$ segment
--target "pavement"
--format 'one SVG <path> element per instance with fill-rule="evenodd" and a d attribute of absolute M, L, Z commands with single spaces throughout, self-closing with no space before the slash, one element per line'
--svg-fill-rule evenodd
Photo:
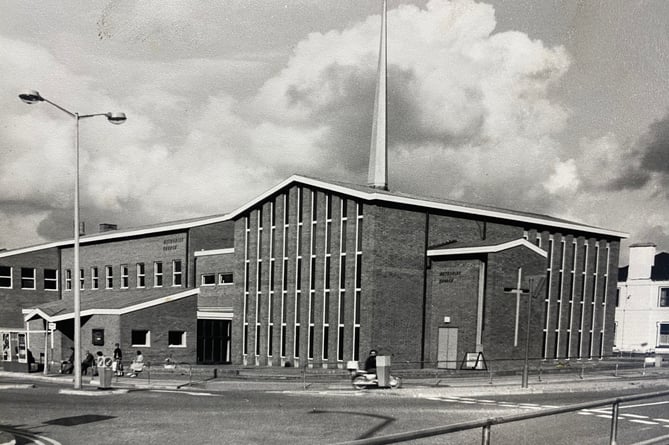
<path fill-rule="evenodd" d="M 73 376 L 61 374 L 21 373 L 0 371 L 0 390 L 11 388 L 33 388 L 43 382 L 61 385 L 60 393 L 87 396 L 109 396 L 141 390 L 162 390 L 219 392 L 232 390 L 330 392 L 360 392 L 352 387 L 346 370 L 305 369 L 293 368 L 194 367 L 188 367 L 173 369 L 153 368 L 148 372 L 142 372 L 137 378 L 112 376 L 110 388 L 101 389 L 99 377 L 82 376 L 82 390 L 73 389 Z M 457 397 L 566 392 L 587 392 L 669 387 L 669 367 L 654 368 L 612 369 L 592 369 L 578 368 L 530 373 L 527 389 L 521 387 L 521 375 L 517 373 L 494 374 L 483 371 L 465 371 L 446 373 L 442 370 L 397 370 L 392 373 L 402 378 L 402 388 L 367 392 L 371 394 L 411 397 L 448 396 Z"/>
<path fill-rule="evenodd" d="M 80 396 L 104 397 L 117 396 L 137 391 L 156 390 L 214 392 L 237 390 L 319 393 L 358 394 L 362 391 L 352 387 L 347 371 L 339 370 L 284 368 L 239 368 L 189 367 L 172 369 L 154 368 L 134 378 L 113 376 L 110 387 L 101 389 L 99 377 L 82 376 L 82 389 L 73 389 L 73 376 L 60 374 L 24 373 L 0 371 L 0 389 L 33 389 L 44 383 L 60 385 L 59 393 Z M 530 373 L 527 389 L 521 386 L 521 374 L 512 372 L 496 374 L 480 371 L 465 371 L 445 373 L 441 370 L 397 370 L 392 373 L 402 378 L 402 386 L 397 389 L 362 390 L 368 396 L 419 397 L 462 397 L 571 392 L 624 391 L 649 392 L 669 387 L 669 367 L 659 368 L 607 369 L 587 369 L 583 367 L 563 370 L 551 370 Z M 10 433 L 0 431 L 0 445 L 13 445 L 17 442 Z"/>

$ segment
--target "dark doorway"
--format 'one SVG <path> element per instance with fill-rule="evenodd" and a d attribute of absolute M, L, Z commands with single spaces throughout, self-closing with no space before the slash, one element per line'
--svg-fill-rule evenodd
<path fill-rule="evenodd" d="M 197 362 L 200 364 L 226 364 L 231 362 L 230 358 L 231 320 L 219 320 L 199 319 L 197 322 Z"/>

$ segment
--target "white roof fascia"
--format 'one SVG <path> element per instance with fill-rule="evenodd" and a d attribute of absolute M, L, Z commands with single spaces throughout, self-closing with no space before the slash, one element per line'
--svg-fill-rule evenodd
<path fill-rule="evenodd" d="M 88 309 L 80 312 L 80 316 L 103 315 L 121 315 L 143 309 L 174 301 L 200 293 L 199 287 L 176 294 L 170 295 L 146 302 L 120 309 Z M 39 309 L 32 309 L 28 310 L 23 310 L 24 314 L 28 313 L 30 315 L 24 315 L 25 322 L 34 316 L 38 315 L 48 321 L 55 322 L 74 318 L 73 312 L 58 315 L 50 317 Z"/>
<path fill-rule="evenodd" d="M 622 232 L 573 223 L 556 221 L 535 216 L 527 216 L 517 215 L 496 210 L 479 209 L 421 199 L 396 196 L 372 191 L 368 193 L 347 187 L 297 175 L 293 175 L 261 195 L 228 214 L 226 216 L 234 218 L 256 204 L 262 201 L 293 182 L 298 182 L 351 196 L 368 201 L 376 200 L 430 208 L 455 212 L 528 223 L 543 225 L 558 228 L 581 231 L 623 238 L 628 238 L 629 234 Z"/>
<path fill-rule="evenodd" d="M 226 254 L 230 254 L 234 253 L 234 248 L 227 248 L 223 249 L 217 249 L 207 250 L 195 251 L 194 254 L 195 257 L 206 256 L 221 255 Z"/>
<path fill-rule="evenodd" d="M 197 310 L 197 319 L 211 319 L 228 320 L 232 320 L 234 315 L 232 311 L 228 312 L 218 311 L 203 311 Z"/>
<path fill-rule="evenodd" d="M 231 218 L 227 215 L 204 219 L 199 221 L 184 223 L 174 223 L 163 226 L 150 228 L 122 231 L 111 231 L 96 235 L 87 236 L 80 239 L 80 244 L 84 245 L 88 243 L 114 239 L 154 234 L 171 231 L 180 230 L 185 230 L 191 228 L 230 220 Z M 66 240 L 39 245 L 0 252 L 0 258 L 12 256 L 57 247 L 65 247 L 73 245 L 73 240 Z"/>
<path fill-rule="evenodd" d="M 473 247 L 469 247 L 446 249 L 438 249 L 428 250 L 427 255 L 428 257 L 437 256 L 446 256 L 470 254 L 495 253 L 519 246 L 523 246 L 546 258 L 547 256 L 547 252 L 526 240 L 524 239 L 520 239 L 496 245 Z"/>

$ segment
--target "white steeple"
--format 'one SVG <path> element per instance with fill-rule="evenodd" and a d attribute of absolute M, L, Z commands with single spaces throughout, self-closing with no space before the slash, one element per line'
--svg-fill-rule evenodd
<path fill-rule="evenodd" d="M 387 108 L 387 93 L 386 89 L 387 73 L 387 48 L 386 37 L 387 33 L 386 22 L 387 1 L 383 0 L 383 5 L 380 44 L 378 71 L 378 76 L 376 89 L 370 157 L 369 162 L 368 185 L 374 188 L 388 190 L 387 155 L 387 120 L 386 116 Z"/>

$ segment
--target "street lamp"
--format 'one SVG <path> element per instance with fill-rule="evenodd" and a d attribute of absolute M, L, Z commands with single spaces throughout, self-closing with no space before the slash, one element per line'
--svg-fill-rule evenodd
<path fill-rule="evenodd" d="M 74 284 L 73 289 L 74 313 L 74 389 L 81 389 L 82 385 L 81 370 L 81 328 L 80 305 L 80 273 L 79 258 L 80 230 L 79 215 L 80 211 L 79 206 L 79 122 L 81 119 L 99 116 L 105 116 L 109 122 L 116 125 L 120 125 L 126 121 L 126 115 L 123 113 L 113 112 L 82 115 L 76 112 L 72 112 L 61 106 L 41 96 L 39 92 L 30 90 L 18 95 L 20 99 L 27 104 L 34 104 L 40 102 L 45 102 L 64 112 L 75 119 L 75 148 L 76 158 L 74 200 Z"/>

